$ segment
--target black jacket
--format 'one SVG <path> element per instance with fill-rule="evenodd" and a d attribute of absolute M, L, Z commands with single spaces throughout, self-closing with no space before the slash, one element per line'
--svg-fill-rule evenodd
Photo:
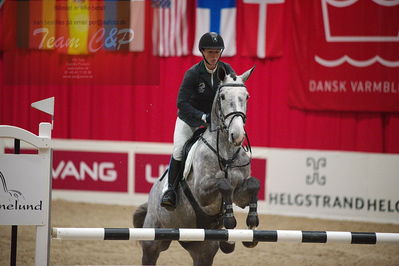
<path fill-rule="evenodd" d="M 197 127 L 205 123 L 201 119 L 203 114 L 210 113 L 212 108 L 213 100 L 220 82 L 219 78 L 217 76 L 217 70 L 215 73 L 211 74 L 207 72 L 204 61 L 203 60 L 188 69 L 185 74 L 179 90 L 177 102 L 178 113 L 178 117 L 192 127 Z M 235 74 L 234 71 L 229 64 L 219 61 L 218 68 L 222 66 L 226 69 L 226 74 Z M 212 88 L 211 78 L 213 78 L 213 86 Z"/>

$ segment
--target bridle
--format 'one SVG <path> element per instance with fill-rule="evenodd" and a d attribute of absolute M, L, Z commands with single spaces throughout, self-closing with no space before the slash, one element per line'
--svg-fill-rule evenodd
<path fill-rule="evenodd" d="M 217 126 L 214 130 L 211 123 L 209 130 L 213 132 L 217 131 L 217 140 L 216 149 L 211 146 L 201 135 L 200 138 L 217 156 L 220 169 L 225 172 L 225 178 L 228 178 L 228 168 L 236 168 L 248 166 L 250 164 L 252 156 L 252 152 L 250 142 L 247 133 L 244 128 L 245 134 L 244 139 L 248 140 L 246 145 L 241 145 L 235 152 L 232 157 L 227 159 L 223 158 L 220 154 L 219 143 L 219 139 L 220 131 L 228 132 L 231 125 L 235 117 L 241 117 L 245 126 L 246 120 L 246 114 L 240 111 L 234 111 L 229 113 L 225 115 L 221 107 L 221 99 L 220 92 L 223 87 L 247 87 L 244 84 L 228 83 L 222 84 L 218 87 L 216 98 L 216 102 L 218 110 L 217 114 L 218 118 L 221 122 L 222 126 Z M 246 152 L 250 152 L 250 157 L 248 163 L 241 165 L 234 165 L 234 161 L 238 158 L 238 154 L 242 148 Z M 232 117 L 227 127 L 226 125 L 226 120 L 230 117 Z"/>
<path fill-rule="evenodd" d="M 217 97 L 216 102 L 217 100 L 218 111 L 217 115 L 222 124 L 222 128 L 218 127 L 217 128 L 213 130 L 211 128 L 211 131 L 220 130 L 220 129 L 226 131 L 224 132 L 228 132 L 229 129 L 234 118 L 240 116 L 242 119 L 245 126 L 246 121 L 246 117 L 247 118 L 245 113 L 239 111 L 235 111 L 231 112 L 226 115 L 225 116 L 221 107 L 221 99 L 220 92 L 223 87 L 242 87 L 246 88 L 245 84 L 227 83 L 226 84 L 222 84 L 218 87 L 218 91 L 216 97 Z M 227 127 L 225 121 L 226 123 L 227 118 L 231 117 L 232 115 L 232 117 L 228 125 Z"/>

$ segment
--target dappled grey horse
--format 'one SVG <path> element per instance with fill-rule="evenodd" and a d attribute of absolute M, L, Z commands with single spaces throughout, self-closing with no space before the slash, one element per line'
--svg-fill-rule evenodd
<path fill-rule="evenodd" d="M 257 214 L 257 196 L 259 189 L 259 181 L 255 178 L 250 176 L 250 147 L 244 127 L 246 120 L 247 100 L 249 96 L 244 84 L 254 69 L 253 67 L 240 76 L 226 75 L 224 68 L 219 68 L 218 73 L 221 83 L 214 99 L 211 116 L 211 124 L 194 145 L 188 157 L 192 156 L 186 163 L 186 178 L 179 184 L 177 206 L 173 212 L 159 206 L 163 190 L 167 184 L 167 178 L 158 179 L 154 184 L 150 192 L 148 202 L 140 206 L 134 214 L 133 218 L 135 227 L 154 228 L 194 228 L 219 229 L 223 227 L 231 229 L 236 227 L 236 220 L 233 213 L 233 202 L 242 209 L 249 205 L 249 211 L 246 223 L 249 228 L 254 228 L 258 226 L 259 222 Z M 194 265 L 211 265 L 219 247 L 225 254 L 234 251 L 234 242 L 220 241 L 185 242 L 180 240 L 182 247 L 186 249 L 192 257 Z M 156 241 L 140 241 L 143 252 L 142 265 L 152 265 L 156 264 L 159 254 L 169 248 L 171 240 L 158 240 Z M 251 247 L 255 246 L 257 242 L 245 242 L 244 246 Z"/>

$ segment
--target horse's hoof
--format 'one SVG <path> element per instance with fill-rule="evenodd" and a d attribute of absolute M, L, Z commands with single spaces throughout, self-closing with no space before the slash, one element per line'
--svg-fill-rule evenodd
<path fill-rule="evenodd" d="M 249 248 L 253 248 L 257 246 L 258 242 L 259 241 L 255 241 L 251 242 L 242 242 L 245 247 Z"/>
<path fill-rule="evenodd" d="M 223 220 L 223 224 L 226 229 L 233 229 L 235 228 L 237 224 L 236 220 L 234 216 L 230 217 L 224 217 Z"/>
<path fill-rule="evenodd" d="M 249 228 L 256 227 L 259 225 L 259 219 L 257 213 L 252 214 L 248 215 L 247 220 L 246 218 L 246 223 Z"/>
<path fill-rule="evenodd" d="M 228 254 L 233 252 L 235 248 L 235 242 L 221 241 L 219 243 L 220 248 L 223 253 Z"/>

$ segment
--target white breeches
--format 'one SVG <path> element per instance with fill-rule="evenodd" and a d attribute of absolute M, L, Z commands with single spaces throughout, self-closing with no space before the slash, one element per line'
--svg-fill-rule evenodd
<path fill-rule="evenodd" d="M 173 153 L 172 155 L 175 160 L 181 161 L 182 159 L 182 153 L 184 145 L 188 139 L 190 139 L 195 131 L 198 127 L 191 127 L 179 118 L 177 117 L 175 126 L 174 135 L 174 140 Z"/>

